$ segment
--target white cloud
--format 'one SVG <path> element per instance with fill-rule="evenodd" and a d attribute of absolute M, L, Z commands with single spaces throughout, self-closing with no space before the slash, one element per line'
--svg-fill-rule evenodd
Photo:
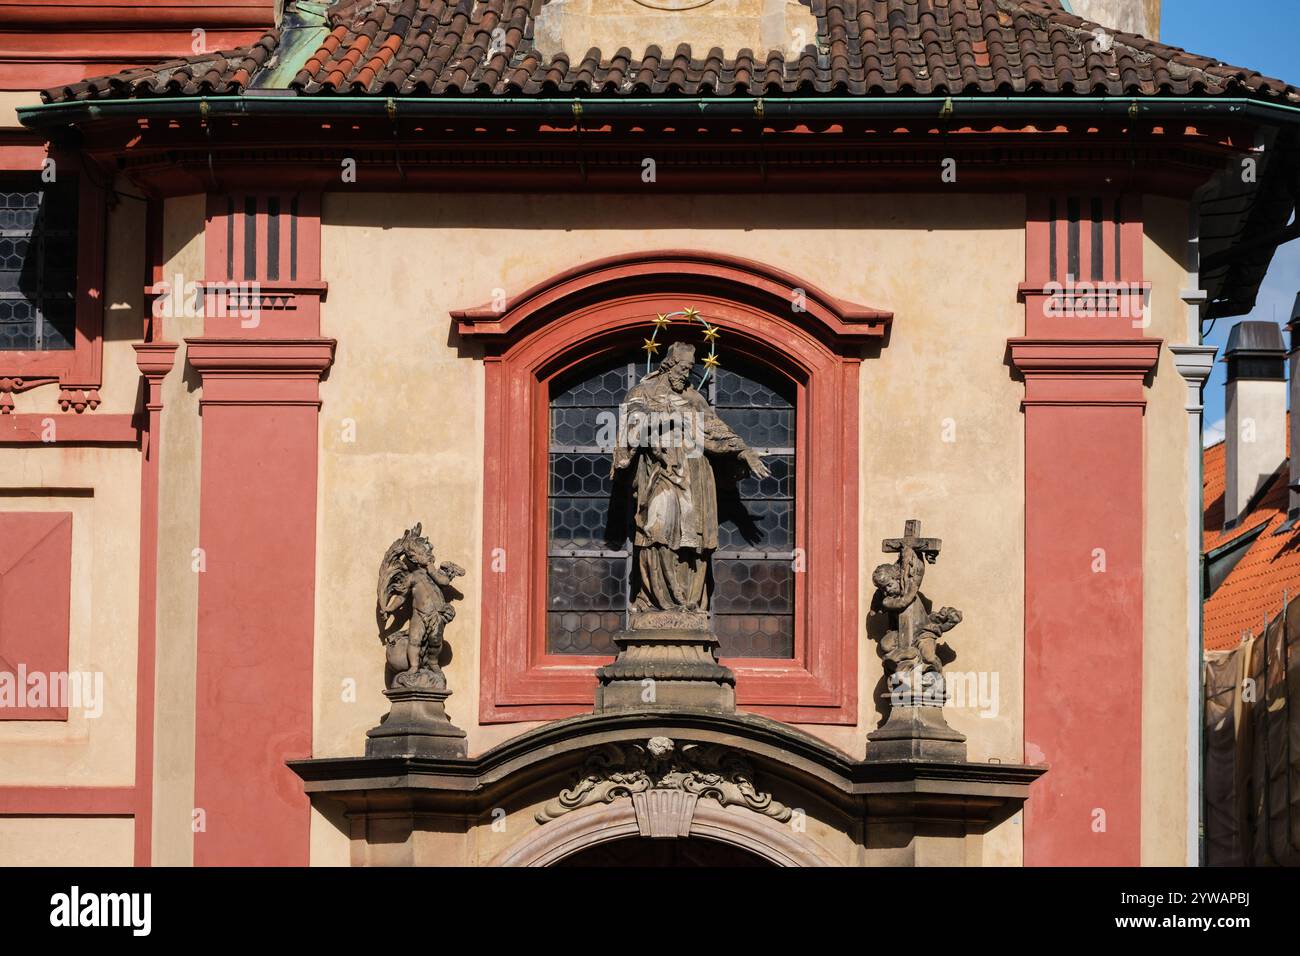
<path fill-rule="evenodd" d="M 1221 418 L 1216 422 L 1212 423 L 1208 423 L 1203 426 L 1203 447 L 1208 447 L 1224 439 L 1225 433 L 1225 420 Z"/>

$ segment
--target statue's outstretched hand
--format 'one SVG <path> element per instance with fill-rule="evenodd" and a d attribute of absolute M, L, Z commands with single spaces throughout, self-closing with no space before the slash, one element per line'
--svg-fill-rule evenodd
<path fill-rule="evenodd" d="M 753 476 L 761 480 L 770 477 L 770 471 L 762 460 L 761 456 L 752 450 L 748 449 L 741 456 L 743 461 L 745 462 Z"/>

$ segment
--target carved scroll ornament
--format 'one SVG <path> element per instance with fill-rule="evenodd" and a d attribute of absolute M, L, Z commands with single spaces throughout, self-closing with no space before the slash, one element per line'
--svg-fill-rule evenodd
<path fill-rule="evenodd" d="M 755 787 L 752 767 L 738 753 L 719 745 L 685 743 L 680 746 L 667 737 L 653 737 L 644 744 L 628 743 L 605 744 L 591 753 L 585 761 L 579 780 L 536 814 L 537 823 L 546 823 L 574 810 L 650 791 L 678 791 L 714 800 L 723 806 L 740 805 L 784 823 L 792 817 L 792 810 Z"/>

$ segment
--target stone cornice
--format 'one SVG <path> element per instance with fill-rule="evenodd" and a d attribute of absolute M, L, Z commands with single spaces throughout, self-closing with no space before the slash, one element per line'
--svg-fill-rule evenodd
<path fill-rule="evenodd" d="M 1152 338 L 1088 339 L 1012 338 L 1007 341 L 1011 363 L 1024 377 L 1026 389 L 1023 405 L 1108 406 L 1146 406 L 1142 390 L 1145 378 L 1157 366 L 1162 340 Z"/>
<path fill-rule="evenodd" d="M 551 277 L 509 299 L 500 309 L 487 305 L 452 311 L 460 336 L 511 341 L 520 330 L 564 312 L 570 299 L 591 296 L 591 289 L 603 286 L 623 288 L 631 282 L 644 286 L 671 282 L 675 290 L 703 291 L 724 288 L 784 314 L 795 300 L 803 298 L 802 320 L 829 338 L 853 342 L 885 338 L 894 316 L 889 312 L 842 300 L 793 275 L 759 262 L 729 255 L 692 250 L 672 249 L 620 255 L 587 262 Z"/>
<path fill-rule="evenodd" d="M 744 714 L 724 716 L 702 712 L 646 712 L 587 715 L 549 722 L 476 756 L 461 758 L 329 758 L 289 761 L 289 767 L 303 779 L 308 794 L 358 807 L 422 808 L 431 812 L 476 812 L 498 805 L 503 799 L 540 779 L 560 779 L 565 787 L 596 747 L 646 745 L 652 738 L 666 737 L 680 745 L 697 744 L 720 746 L 753 767 L 764 783 L 778 779 L 805 790 L 815 791 L 848 812 L 951 819 L 954 813 L 974 822 L 989 823 L 1013 814 L 1028 796 L 1030 784 L 1045 772 L 1047 767 L 1006 764 L 860 760 L 775 720 Z"/>
<path fill-rule="evenodd" d="M 203 383 L 202 405 L 319 405 L 319 383 L 322 373 L 332 364 L 335 340 L 328 338 L 304 338 L 300 339 L 193 337 L 185 340 L 187 361 L 200 373 Z"/>

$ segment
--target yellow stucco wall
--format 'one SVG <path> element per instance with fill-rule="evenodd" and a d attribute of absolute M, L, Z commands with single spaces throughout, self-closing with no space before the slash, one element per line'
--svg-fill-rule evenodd
<path fill-rule="evenodd" d="M 1020 693 L 1023 633 L 1023 435 L 1019 385 L 1003 363 L 1006 339 L 1024 330 L 1015 290 L 1024 275 L 1023 202 L 1018 197 L 810 196 L 738 200 L 719 197 L 412 196 L 331 194 L 323 207 L 323 272 L 330 284 L 321 331 L 339 340 L 335 363 L 322 387 L 318 536 L 315 755 L 354 755 L 386 707 L 373 613 L 374 576 L 385 547 L 409 525 L 421 520 L 438 556 L 470 568 L 456 621 L 448 628 L 451 719 L 467 731 L 472 754 L 522 732 L 529 724 L 478 725 L 480 583 L 474 570 L 482 566 L 483 369 L 480 361 L 449 346 L 450 310 L 490 300 L 498 288 L 511 294 L 581 261 L 637 250 L 684 247 L 738 255 L 776 265 L 839 296 L 894 311 L 892 339 L 880 357 L 862 364 L 861 595 L 869 596 L 869 572 L 884 560 L 879 541 L 900 534 L 904 518 L 920 517 L 927 532 L 945 538 L 944 554 L 927 575 L 927 592 L 967 613 L 954 637 L 959 669 L 998 675 L 997 716 L 981 717 L 977 706 L 951 712 L 950 721 L 971 738 L 971 759 L 1018 762 L 1022 759 Z M 857 727 L 808 726 L 804 729 L 859 757 L 878 718 L 872 695 L 881 674 L 881 661 L 864 637 L 859 656 L 860 721 Z M 1019 824 L 1010 821 L 987 841 L 989 862 L 1019 863 Z M 344 850 L 323 828 L 335 829 L 318 817 L 313 854 L 337 861 Z"/>
<path fill-rule="evenodd" d="M 59 446 L 8 447 L 0 451 L 0 511 L 60 511 L 72 513 L 72 585 L 69 630 L 69 671 L 103 675 L 102 713 L 95 717 L 81 708 L 70 708 L 68 721 L 0 721 L 0 786 L 130 786 L 134 781 L 140 518 L 140 454 L 136 447 Z M 133 412 L 136 405 L 139 375 L 130 342 L 140 338 L 144 244 L 143 203 L 125 199 L 109 213 L 104 312 L 104 378 L 99 409 L 82 413 L 87 416 Z M 8 863 L 129 864 L 131 860 L 131 821 L 123 819 L 4 818 L 0 820 L 0 858 Z M 14 395 L 15 412 L 47 414 L 57 428 L 71 413 L 59 411 L 55 384 Z M 0 108 L 13 107 L 12 96 Z"/>
<path fill-rule="evenodd" d="M 140 469 L 138 450 L 130 447 L 58 446 L 8 447 L 0 457 L 0 511 L 67 511 L 73 513 L 72 580 L 69 669 L 104 673 L 104 714 L 90 719 L 73 710 L 67 723 L 42 721 L 0 722 L 0 764 L 5 765 L 5 784 L 58 785 L 123 785 L 133 781 L 135 638 L 137 620 Z M 120 206 L 109 216 L 110 248 L 121 247 L 109 260 L 117 269 L 106 286 L 104 403 L 93 415 L 134 409 L 137 374 L 129 342 L 117 341 L 130 336 L 141 307 L 142 220 L 134 207 Z M 58 386 L 48 385 L 14 395 L 15 413 L 36 412 L 49 415 L 57 437 L 59 423 L 71 415 L 57 409 Z M 122 349 L 129 353 L 130 370 L 122 369 Z"/>
<path fill-rule="evenodd" d="M 1157 372 L 1147 391 L 1144 482 L 1145 504 L 1142 705 L 1142 861 L 1144 865 L 1182 866 L 1186 860 L 1187 726 L 1187 600 L 1196 583 L 1187 581 L 1185 568 L 1187 549 L 1200 546 L 1187 540 L 1188 479 L 1187 474 L 1187 386 L 1175 367 L 1169 345 L 1188 344 L 1186 307 L 1179 295 L 1188 283 L 1184 265 L 1190 215 L 1186 202 L 1149 197 L 1144 201 L 1144 272 L 1151 285 L 1151 324 L 1145 334 L 1164 340 Z"/>
<path fill-rule="evenodd" d="M 586 259 L 640 250 L 683 246 L 742 256 L 776 265 L 839 296 L 895 312 L 890 344 L 862 365 L 858 620 L 865 618 L 881 538 L 896 536 L 909 516 L 945 543 L 939 562 L 927 572 L 926 593 L 966 612 L 951 640 L 959 655 L 951 669 L 997 679 L 996 715 L 980 716 L 980 704 L 947 710 L 949 722 L 968 736 L 971 760 L 1023 760 L 1023 389 L 1004 363 L 1006 338 L 1023 333 L 1024 314 L 1014 292 L 1024 273 L 1023 201 L 1019 197 L 841 196 L 694 197 L 424 196 L 328 194 L 324 203 L 323 274 L 329 283 L 321 333 L 339 340 L 336 360 L 322 385 L 316 609 L 314 755 L 356 755 L 386 707 L 373 613 L 374 578 L 382 552 L 403 529 L 421 520 L 439 556 L 470 568 L 449 638 L 450 713 L 477 754 L 535 725 L 478 723 L 484 383 L 481 360 L 450 345 L 450 310 L 515 292 Z M 140 470 L 138 449 L 28 448 L 0 454 L 0 509 L 73 511 L 74 587 L 71 666 L 103 668 L 110 693 L 103 718 L 78 724 L 0 723 L 0 782 L 4 785 L 123 785 L 132 781 Z M 1178 864 L 1184 855 L 1184 727 L 1186 436 L 1185 388 L 1166 349 L 1147 396 L 1143 713 L 1143 863 Z M 181 351 L 164 388 L 159 557 L 154 862 L 181 866 L 192 862 L 194 688 L 197 578 L 190 566 L 197 540 L 201 426 L 197 382 Z M 139 385 L 130 341 L 139 340 L 144 210 L 128 198 L 111 213 L 106 316 L 104 411 L 130 411 Z M 1180 243 L 1185 239 L 1186 205 L 1148 199 L 1145 267 L 1153 288 L 1151 336 L 1185 342 Z M 35 858 L 33 839 L 67 836 L 90 848 L 70 862 L 130 860 L 129 821 L 0 820 L 0 842 L 18 859 Z M 165 275 L 202 276 L 203 196 L 167 200 L 164 219 Z M 859 725 L 801 728 L 856 756 L 879 719 L 873 696 L 883 669 L 864 628 L 859 653 Z M 350 854 L 342 823 L 313 812 L 312 862 L 346 866 Z M 1019 819 L 1010 820 L 985 838 L 984 863 L 1016 866 L 1022 859 Z M 489 829 L 474 836 L 475 858 L 484 863 L 509 843 Z M 19 411 L 49 411 L 54 388 L 16 395 Z M 174 341 L 202 332 L 199 319 L 171 319 L 166 337 Z M 520 807 L 511 822 L 525 825 L 532 808 Z"/>
<path fill-rule="evenodd" d="M 133 827 L 130 818 L 0 818 L 0 859 L 5 867 L 119 867 L 131 865 L 133 856 Z"/>
<path fill-rule="evenodd" d="M 193 858 L 193 836 L 195 708 L 194 699 L 197 659 L 197 607 L 198 577 L 193 568 L 193 549 L 198 546 L 201 437 L 198 375 L 185 363 L 182 345 L 174 368 L 164 380 L 160 468 L 157 610 L 157 649 L 153 856 L 156 865 L 189 865 Z M 164 210 L 163 251 L 167 281 L 179 273 L 189 282 L 203 276 L 205 196 L 193 196 L 167 200 Z M 202 318 L 167 318 L 163 332 L 171 342 L 202 334 Z"/>
<path fill-rule="evenodd" d="M 38 91 L 0 91 L 0 129 L 23 129 L 22 125 L 18 119 L 17 112 L 19 108 L 38 105 L 40 101 Z"/>
<path fill-rule="evenodd" d="M 72 581 L 69 628 L 69 671 L 102 675 L 102 713 L 96 716 L 82 708 L 69 708 L 68 721 L 0 721 L 0 783 L 7 786 L 121 786 L 133 783 L 134 759 L 136 632 L 138 607 L 139 459 L 128 448 L 7 448 L 0 456 L 0 511 L 72 513 Z"/>

